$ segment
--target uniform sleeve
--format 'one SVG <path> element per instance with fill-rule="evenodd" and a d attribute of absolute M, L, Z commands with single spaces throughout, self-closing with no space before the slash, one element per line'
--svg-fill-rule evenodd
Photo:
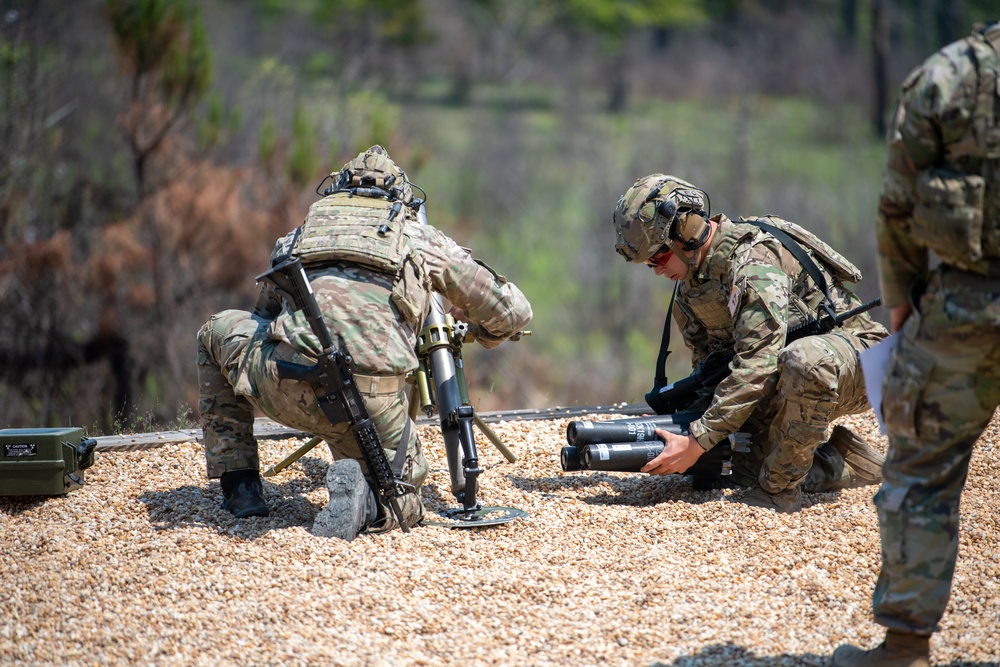
<path fill-rule="evenodd" d="M 276 289 L 269 282 L 264 282 L 261 287 L 252 313 L 265 319 L 276 319 L 282 310 L 283 302 Z M 277 240 L 270 256 L 269 266 L 274 266 L 276 258 L 290 248 L 295 236 L 295 230 Z"/>
<path fill-rule="evenodd" d="M 970 90 L 975 91 L 975 71 L 967 59 L 950 48 L 928 59 L 904 81 L 894 117 L 887 135 L 888 153 L 879 200 L 876 228 L 880 282 L 884 305 L 890 308 L 908 303 L 911 286 L 928 269 L 928 251 L 913 241 L 909 232 L 915 200 L 917 177 L 921 171 L 942 163 L 946 145 L 960 140 L 968 128 L 972 107 L 966 102 Z"/>
<path fill-rule="evenodd" d="M 747 262 L 735 267 L 732 277 L 734 288 L 734 358 L 731 364 L 732 372 L 716 388 L 713 400 L 701 419 L 691 425 L 691 433 L 703 448 L 709 449 L 729 435 L 738 431 L 757 406 L 761 399 L 771 394 L 777 382 L 777 359 L 786 339 L 790 286 L 789 277 L 778 267 L 779 257 L 760 243 L 751 252 Z"/>
<path fill-rule="evenodd" d="M 532 318 L 531 306 L 523 293 L 513 284 L 484 264 L 474 259 L 469 251 L 461 247 L 440 231 L 427 225 L 414 228 L 413 237 L 415 244 L 422 253 L 432 288 L 449 300 L 451 304 L 463 312 L 469 321 L 480 325 L 481 332 L 476 338 L 484 347 L 491 348 L 525 327 Z"/>

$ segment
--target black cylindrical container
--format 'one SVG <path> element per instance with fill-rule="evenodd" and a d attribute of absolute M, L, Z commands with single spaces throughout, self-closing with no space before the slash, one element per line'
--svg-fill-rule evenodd
<path fill-rule="evenodd" d="M 651 442 L 656 440 L 655 429 L 660 428 L 676 434 L 685 434 L 690 423 L 699 417 L 700 413 L 677 413 L 679 414 L 654 417 L 599 421 L 571 421 L 567 426 L 567 441 L 569 445 L 576 446 L 599 443 L 640 442 Z"/>
<path fill-rule="evenodd" d="M 583 470 L 582 455 L 580 448 L 573 446 L 564 446 L 561 450 L 560 455 L 561 469 L 567 472 Z"/>
<path fill-rule="evenodd" d="M 567 427 L 567 440 L 570 445 L 580 447 L 591 444 L 604 443 L 644 443 L 659 444 L 662 449 L 663 442 L 655 435 L 655 429 L 662 429 L 672 433 L 682 435 L 687 433 L 687 429 L 676 424 L 657 424 L 646 421 L 613 423 L 599 422 L 582 422 L 580 426 L 574 429 Z"/>
<path fill-rule="evenodd" d="M 591 470 L 629 472 L 639 472 L 643 466 L 662 452 L 664 444 L 661 440 L 648 442 L 595 443 L 581 446 L 583 470 Z M 712 449 L 702 454 L 692 467 L 682 473 L 686 475 L 720 475 L 729 474 L 731 463 L 732 450 L 728 440 L 724 440 Z"/>
<path fill-rule="evenodd" d="M 700 418 L 704 412 L 696 411 L 687 411 L 661 415 L 653 415 L 638 417 L 626 417 L 602 421 L 601 423 L 623 423 L 633 421 L 647 421 L 659 424 L 676 424 L 682 426 L 686 426 Z"/>
<path fill-rule="evenodd" d="M 647 463 L 658 455 L 664 449 L 664 442 L 655 439 L 650 442 L 628 442 L 587 444 L 582 447 L 584 469 L 593 470 L 630 472 L 638 472 Z"/>

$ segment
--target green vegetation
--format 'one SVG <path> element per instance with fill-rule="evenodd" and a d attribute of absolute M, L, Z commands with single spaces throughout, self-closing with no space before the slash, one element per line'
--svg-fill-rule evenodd
<path fill-rule="evenodd" d="M 638 177 L 657 170 L 684 176 L 709 190 L 713 211 L 736 216 L 773 213 L 807 225 L 865 266 L 871 264 L 872 227 L 883 155 L 882 144 L 863 131 L 864 119 L 857 110 L 843 109 L 835 116 L 821 106 L 802 99 L 757 97 L 750 104 L 745 153 L 747 182 L 737 185 L 729 178 L 740 155 L 735 130 L 740 106 L 735 101 L 709 102 L 645 100 L 628 114 L 569 116 L 544 108 L 497 115 L 475 109 L 429 105 L 404 113 L 407 145 L 419 145 L 432 159 L 411 178 L 429 192 L 429 220 L 450 233 L 515 282 L 531 299 L 535 313 L 532 336 L 508 354 L 545 360 L 561 374 L 545 391 L 558 403 L 639 400 L 650 384 L 671 283 L 621 260 L 614 252 L 610 216 L 618 196 Z M 674 338 L 671 377 L 687 373 L 688 357 L 678 337 Z M 491 369 L 500 386 L 515 381 L 521 367 Z M 821 118 L 838 119 L 837 140 L 815 130 Z M 497 144 L 507 145 L 512 162 L 489 165 L 487 155 L 504 154 Z M 480 365 L 488 355 L 470 354 L 474 390 Z M 746 193 L 746 202 L 734 201 L 737 188 Z"/>
<path fill-rule="evenodd" d="M 943 39 L 967 33 L 968 21 L 994 9 L 986 0 L 887 3 L 891 67 L 882 80 L 870 67 L 875 3 L 850 1 L 761 3 L 742 0 L 378 0 L 253 0 L 89 0 L 79 3 L 15 0 L 0 21 L 0 310 L 0 424 L 59 425 L 69 416 L 109 432 L 165 424 L 197 406 L 193 335 L 212 312 L 253 304 L 254 280 L 276 239 L 300 222 L 321 178 L 372 144 L 382 144 L 428 196 L 429 219 L 523 289 L 534 305 L 533 337 L 489 352 L 467 349 L 470 390 L 480 409 L 639 401 L 650 384 L 671 284 L 615 255 L 610 221 L 615 202 L 636 178 L 654 172 L 674 173 L 708 190 L 712 212 L 739 215 L 775 214 L 802 223 L 845 252 L 869 276 L 859 290 L 866 299 L 876 295 L 872 230 L 884 150 L 873 129 L 885 114 L 873 103 L 877 79 L 894 89 L 905 73 Z M 675 334 L 668 375 L 687 375 L 689 358 Z"/>

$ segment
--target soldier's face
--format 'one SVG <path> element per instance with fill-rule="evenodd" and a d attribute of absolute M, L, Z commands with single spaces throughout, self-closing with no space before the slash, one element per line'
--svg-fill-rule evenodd
<path fill-rule="evenodd" d="M 646 260 L 645 264 L 654 270 L 661 265 L 665 265 L 669 258 L 673 252 L 670 246 L 663 246 L 663 247 L 647 260 Z"/>
<path fill-rule="evenodd" d="M 658 257 L 656 263 L 651 265 L 654 271 L 657 275 L 666 277 L 673 281 L 683 280 L 688 274 L 690 267 L 689 263 L 690 259 L 696 251 L 686 252 L 677 248 L 666 254 L 666 257 Z"/>

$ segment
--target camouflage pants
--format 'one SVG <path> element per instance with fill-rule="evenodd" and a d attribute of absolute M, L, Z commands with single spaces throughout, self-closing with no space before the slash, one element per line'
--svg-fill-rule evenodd
<path fill-rule="evenodd" d="M 824 335 L 810 336 L 792 342 L 781 351 L 778 359 L 779 379 L 774 394 L 759 405 L 740 430 L 751 433 L 751 453 L 734 455 L 732 482 L 745 486 L 759 485 L 773 493 L 800 485 L 807 491 L 822 491 L 844 488 L 848 474 L 842 455 L 827 441 L 831 422 L 840 417 L 863 412 L 869 408 L 862 372 L 857 352 L 866 348 L 861 340 L 844 332 L 832 332 Z"/>
<path fill-rule="evenodd" d="M 883 381 L 883 412 L 890 440 L 882 487 L 876 495 L 882 543 L 882 566 L 872 601 L 876 621 L 888 628 L 927 634 L 936 630 L 950 596 L 959 543 L 959 501 L 966 480 L 973 445 L 985 429 L 1000 401 L 1000 279 L 989 279 L 943 267 L 931 275 L 930 285 L 902 330 Z"/>
<path fill-rule="evenodd" d="M 227 310 L 212 316 L 198 332 L 199 410 L 202 416 L 208 477 L 217 478 L 226 472 L 259 468 L 258 448 L 253 433 L 254 409 L 258 410 L 272 419 L 293 428 L 322 437 L 336 459 L 351 458 L 358 460 L 367 478 L 371 481 L 364 459 L 347 422 L 331 424 L 318 405 L 313 387 L 305 382 L 278 379 L 276 361 L 282 360 L 311 366 L 316 361 L 302 355 L 286 344 L 271 339 L 268 334 L 269 321 L 240 310 Z M 364 394 L 367 410 L 384 446 L 389 461 L 393 463 L 401 438 L 407 439 L 402 467 L 402 479 L 418 488 L 416 493 L 407 494 L 399 499 L 407 525 L 414 525 L 422 518 L 423 508 L 419 498 L 419 488 L 427 476 L 428 464 L 422 453 L 414 422 L 408 416 L 405 386 L 401 376 L 374 376 L 357 374 L 354 378 Z M 395 518 L 383 509 L 388 518 L 377 530 L 388 530 L 396 526 Z"/>

